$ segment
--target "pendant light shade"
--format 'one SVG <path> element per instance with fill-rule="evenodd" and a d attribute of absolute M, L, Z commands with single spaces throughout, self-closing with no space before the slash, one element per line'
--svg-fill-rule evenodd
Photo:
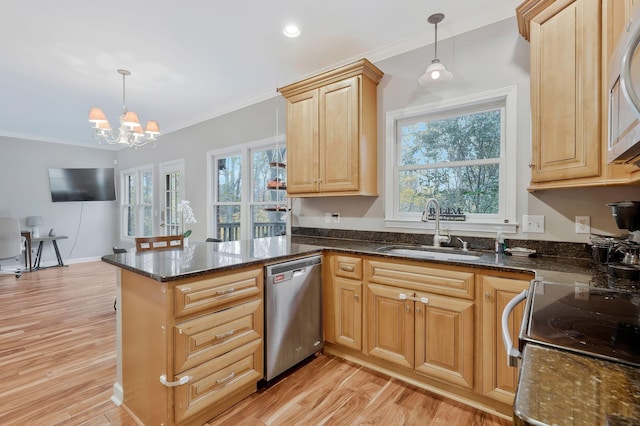
<path fill-rule="evenodd" d="M 426 86 L 430 86 L 453 79 L 453 73 L 447 70 L 445 66 L 440 61 L 437 56 L 437 29 L 438 23 L 444 19 L 444 14 L 440 13 L 429 15 L 428 22 L 435 25 L 435 29 L 434 58 L 431 63 L 427 68 L 424 74 L 421 75 L 418 80 L 421 85 Z"/>

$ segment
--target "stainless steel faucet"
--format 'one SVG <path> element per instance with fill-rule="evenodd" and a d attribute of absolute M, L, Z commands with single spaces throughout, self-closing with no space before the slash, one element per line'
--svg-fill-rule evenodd
<path fill-rule="evenodd" d="M 434 198 L 429 198 L 426 202 L 422 217 L 422 222 L 428 222 L 429 206 L 432 202 L 435 206 L 435 233 L 433 239 L 433 247 L 440 247 L 441 243 L 445 242 L 446 243 L 450 242 L 450 235 L 444 236 L 440 236 L 440 209 L 439 202 Z"/>

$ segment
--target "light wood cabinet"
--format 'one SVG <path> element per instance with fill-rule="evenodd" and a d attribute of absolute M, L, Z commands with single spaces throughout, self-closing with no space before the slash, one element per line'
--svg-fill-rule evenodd
<path fill-rule="evenodd" d="M 507 358 L 502 338 L 502 330 L 501 317 L 505 307 L 510 300 L 529 286 L 529 281 L 525 280 L 487 276 L 481 276 L 482 288 L 482 327 L 481 331 L 483 346 L 482 350 L 483 380 L 482 393 L 491 398 L 512 405 L 515 394 L 518 376 L 517 368 L 507 366 Z M 513 311 L 509 318 L 509 328 L 513 342 L 517 342 L 523 316 L 524 304 L 519 304 Z"/>
<path fill-rule="evenodd" d="M 330 272 L 325 275 L 327 283 L 325 287 L 325 315 L 324 327 L 326 340 L 358 351 L 362 351 L 362 308 L 363 304 L 362 259 L 355 257 L 339 255 L 326 255 L 324 264 L 329 265 Z"/>
<path fill-rule="evenodd" d="M 532 174 L 529 190 L 630 184 L 637 180 L 633 172 L 639 169 L 632 165 L 607 164 L 608 136 L 608 65 L 615 42 L 623 27 L 631 5 L 631 0 L 526 0 L 516 10 L 520 33 L 531 42 L 531 66 L 532 157 L 531 164 Z"/>
<path fill-rule="evenodd" d="M 203 424 L 256 390 L 257 382 L 263 378 L 263 269 L 252 267 L 172 282 L 161 282 L 124 270 L 121 275 L 122 291 L 121 309 L 122 315 L 122 356 L 124 405 L 142 424 L 189 425 Z"/>
<path fill-rule="evenodd" d="M 368 272 L 366 318 L 368 355 L 383 359 L 432 377 L 467 388 L 474 388 L 474 323 L 475 307 L 473 290 L 474 286 L 474 274 L 469 272 L 434 268 L 417 264 L 400 264 L 371 260 L 366 262 Z"/>
<path fill-rule="evenodd" d="M 367 60 L 363 60 L 278 89 L 287 100 L 287 152 L 288 174 L 287 191 L 289 196 L 298 197 L 353 195 L 377 195 L 377 85 L 384 74 Z"/>

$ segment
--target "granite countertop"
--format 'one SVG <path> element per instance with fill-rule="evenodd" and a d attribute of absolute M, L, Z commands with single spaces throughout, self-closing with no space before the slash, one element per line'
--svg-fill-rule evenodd
<path fill-rule="evenodd" d="M 132 252 L 102 256 L 103 261 L 159 281 L 172 281 L 238 267 L 271 263 L 320 252 L 326 249 L 351 254 L 410 260 L 504 271 L 529 273 L 539 279 L 555 282 L 574 284 L 578 283 L 598 287 L 618 288 L 623 290 L 640 291 L 640 282 L 621 279 L 615 279 L 609 276 L 603 266 L 585 258 L 537 257 L 519 257 L 489 252 L 475 252 L 480 257 L 461 260 L 420 259 L 413 257 L 381 252 L 380 248 L 392 245 L 388 243 L 301 236 L 286 237 L 286 236 L 217 243 L 193 243 L 181 250 L 159 250 L 140 253 Z"/>
<path fill-rule="evenodd" d="M 640 369 L 621 364 L 570 353 L 533 344 L 527 344 L 524 349 L 523 358 L 516 398 L 514 404 L 514 420 L 517 425 L 535 424 L 560 425 L 640 425 Z"/>

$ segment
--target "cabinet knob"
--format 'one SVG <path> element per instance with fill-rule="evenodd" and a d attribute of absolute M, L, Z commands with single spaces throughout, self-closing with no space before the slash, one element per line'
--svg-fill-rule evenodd
<path fill-rule="evenodd" d="M 527 165 L 531 168 L 534 168 L 535 166 L 535 164 L 531 162 Z"/>
<path fill-rule="evenodd" d="M 421 309 L 418 305 L 416 308 L 416 313 L 421 313 Z"/>
<path fill-rule="evenodd" d="M 411 306 L 410 308 L 409 304 L 406 304 L 405 306 L 405 310 L 408 312 L 412 311 L 411 310 Z"/>
<path fill-rule="evenodd" d="M 356 293 L 354 293 L 354 298 L 357 302 L 359 298 L 359 295 Z"/>
<path fill-rule="evenodd" d="M 484 296 L 486 299 L 490 299 L 491 296 L 489 292 L 486 292 Z"/>

